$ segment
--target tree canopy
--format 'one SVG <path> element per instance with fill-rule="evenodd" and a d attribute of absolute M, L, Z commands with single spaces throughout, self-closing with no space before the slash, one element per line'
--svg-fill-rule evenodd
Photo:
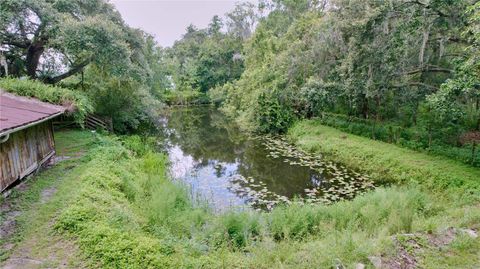
<path fill-rule="evenodd" d="M 6 48 L 6 57 L 13 75 L 27 75 L 31 78 L 39 77 L 48 82 L 54 83 L 79 72 L 90 63 L 109 65 L 113 68 L 121 69 L 121 66 L 126 66 L 131 55 L 130 48 L 133 44 L 131 29 L 124 25 L 123 20 L 110 3 L 101 0 L 79 1 L 70 1 L 60 0 L 52 1 L 42 0 L 38 1 L 28 0 L 1 0 L 0 5 L 0 40 L 2 47 Z"/>
<path fill-rule="evenodd" d="M 206 92 L 213 101 L 223 101 L 221 109 L 250 131 L 283 132 L 297 119 L 316 117 L 351 121 L 361 122 L 372 138 L 384 137 L 388 140 L 405 141 L 410 147 L 431 148 L 436 144 L 461 145 L 466 133 L 478 131 L 480 127 L 478 55 L 479 4 L 472 0 L 393 1 L 357 0 L 308 0 L 302 1 L 272 0 L 261 1 L 257 7 L 247 4 L 240 4 L 222 20 L 217 15 L 207 29 L 188 28 L 183 38 L 166 51 L 168 65 L 176 90 Z M 380 128 L 389 134 L 378 134 Z"/>
<path fill-rule="evenodd" d="M 159 67 L 163 53 L 151 36 L 138 29 L 134 29 L 125 24 L 113 5 L 104 0 L 0 0 L 0 49 L 4 55 L 10 76 L 17 77 L 25 76 L 48 83 L 60 84 L 66 87 L 84 91 L 93 101 L 96 113 L 113 119 L 116 129 L 122 131 L 138 127 L 139 123 L 149 118 L 149 110 L 145 108 L 147 103 L 155 103 L 158 90 L 165 84 L 165 77 Z"/>
<path fill-rule="evenodd" d="M 326 112 L 348 115 L 376 121 L 395 121 L 404 126 L 417 125 L 420 120 L 431 126 L 427 115 L 446 108 L 442 100 L 452 109 L 456 108 L 461 113 L 445 112 L 449 119 L 435 116 L 435 121 L 442 120 L 435 128 L 465 129 L 476 127 L 466 121 L 468 117 L 478 119 L 478 53 L 478 4 L 468 0 L 457 1 L 445 0 L 419 1 L 346 1 L 342 0 L 322 1 L 279 1 L 266 2 L 270 10 L 268 16 L 261 18 L 253 36 L 244 43 L 245 70 L 240 78 L 218 90 L 226 95 L 225 110 L 251 127 L 269 130 L 271 124 L 276 131 L 286 130 L 292 117 L 311 117 Z M 263 115 L 274 104 L 278 111 Z"/>

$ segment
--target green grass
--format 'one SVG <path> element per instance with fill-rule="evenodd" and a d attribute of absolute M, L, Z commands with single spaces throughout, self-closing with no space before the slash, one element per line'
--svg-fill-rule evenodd
<path fill-rule="evenodd" d="M 82 124 L 86 115 L 93 112 L 93 105 L 89 99 L 83 93 L 65 88 L 45 84 L 41 82 L 27 79 L 1 78 L 0 81 L 0 89 L 6 90 L 8 92 L 21 96 L 34 97 L 42 101 L 64 106 L 72 108 L 73 115 L 78 122 Z"/>
<path fill-rule="evenodd" d="M 404 186 L 380 187 L 351 201 L 343 201 L 330 206 L 293 204 L 278 207 L 271 212 L 231 212 L 215 215 L 204 206 L 195 204 L 190 199 L 186 187 L 169 180 L 166 174 L 167 161 L 164 155 L 150 151 L 139 137 L 108 137 L 87 132 L 59 132 L 56 136 L 59 153 L 74 156 L 83 151 L 85 156 L 63 162 L 32 180 L 30 190 L 17 196 L 24 211 L 17 250 L 29 245 L 36 260 L 45 260 L 53 250 L 47 244 L 59 239 L 75 247 L 68 264 L 72 268 L 81 265 L 93 268 L 330 268 L 340 264 L 352 269 L 359 262 L 371 267 L 368 256 L 395 257 L 397 248 L 391 239 L 399 235 L 414 233 L 420 238 L 431 236 L 441 236 L 447 227 L 468 228 L 480 228 L 480 206 L 472 198 L 453 204 L 448 196 L 441 198 L 432 191 L 425 191 L 420 183 L 409 184 L 409 179 L 400 180 Z M 476 240 L 460 236 L 440 249 L 426 245 L 416 257 L 423 268 L 473 268 L 479 265 L 480 243 Z M 316 137 L 300 133 L 299 124 L 291 133 L 304 148 L 318 149 Z M 52 183 L 58 191 L 51 200 L 45 203 L 38 203 L 41 190 Z M 367 147 L 368 141 L 354 140 L 349 135 L 350 147 L 338 148 L 335 156 L 351 156 L 339 152 L 355 146 L 359 155 L 361 147 Z M 472 184 L 468 178 L 463 185 L 457 186 L 446 184 L 437 191 L 463 190 Z M 321 135 L 325 129 L 312 129 L 317 127 L 306 126 Z M 388 178 L 389 182 L 397 182 L 395 178 Z M 372 144 L 376 150 L 380 150 L 378 145 Z M 334 130 L 326 129 L 335 135 Z M 457 168 L 465 173 L 471 172 Z"/>
<path fill-rule="evenodd" d="M 288 136 L 300 147 L 308 151 L 320 153 L 331 159 L 347 164 L 352 167 L 365 172 L 380 184 L 398 184 L 415 183 L 426 189 L 435 190 L 442 193 L 453 191 L 455 195 L 461 195 L 463 200 L 467 199 L 472 202 L 480 200 L 480 169 L 466 165 L 454 160 L 439 156 L 434 156 L 399 147 L 394 145 L 342 132 L 336 129 L 322 125 L 319 122 L 312 120 L 298 122 L 290 131 Z"/>
<path fill-rule="evenodd" d="M 65 131 L 56 133 L 56 147 L 57 155 L 73 157 L 56 164 L 54 168 L 50 168 L 34 176 L 24 183 L 27 187 L 19 189 L 14 189 L 8 198 L 4 199 L 1 203 L 9 203 L 12 210 L 22 212 L 18 218 L 15 232 L 12 237 L 1 240 L 0 245 L 15 244 L 14 252 L 2 250 L 1 255 L 1 260 L 5 260 L 10 256 L 19 256 L 27 255 L 34 259 L 44 259 L 46 263 L 53 267 L 58 266 L 58 261 L 51 262 L 49 258 L 53 252 L 57 255 L 56 259 L 60 259 L 72 268 L 78 267 L 81 262 L 82 254 L 71 247 L 60 237 L 54 232 L 52 221 L 61 209 L 68 205 L 73 194 L 78 190 L 76 181 L 71 179 L 76 175 L 83 172 L 89 157 L 84 155 L 97 146 L 95 135 L 88 132 L 78 131 Z M 46 189 L 55 190 L 55 194 L 48 201 L 41 196 Z"/>
<path fill-rule="evenodd" d="M 426 126 L 418 126 L 402 127 L 400 123 L 392 122 L 377 122 L 376 120 L 359 118 L 352 116 L 323 112 L 320 117 L 315 119 L 318 123 L 335 128 L 344 132 L 360 136 L 394 144 L 403 147 L 426 153 L 433 156 L 442 156 L 460 161 L 470 166 L 480 167 L 480 152 L 476 152 L 472 157 L 472 152 L 471 145 L 465 145 L 460 147 L 453 142 L 459 139 L 452 139 L 455 137 L 459 138 L 461 130 L 452 130 L 452 127 L 446 127 L 445 129 L 437 128 L 429 135 Z"/>

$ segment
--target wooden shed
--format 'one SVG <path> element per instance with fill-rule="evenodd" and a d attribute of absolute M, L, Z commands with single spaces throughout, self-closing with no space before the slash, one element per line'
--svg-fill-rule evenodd
<path fill-rule="evenodd" d="M 21 97 L 5 92 L 0 89 L 0 191 L 2 192 L 18 180 L 22 179 L 36 170 L 49 160 L 55 155 L 54 138 L 52 123 L 52 119 L 64 113 L 65 107 L 50 104 L 31 98 Z"/>

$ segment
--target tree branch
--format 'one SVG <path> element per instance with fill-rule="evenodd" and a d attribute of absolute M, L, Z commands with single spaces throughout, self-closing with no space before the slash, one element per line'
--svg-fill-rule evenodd
<path fill-rule="evenodd" d="M 71 69 L 64 73 L 53 77 L 46 77 L 42 79 L 45 83 L 54 84 L 64 79 L 80 72 L 93 60 L 91 59 L 90 58 L 72 67 Z"/>
<path fill-rule="evenodd" d="M 408 86 L 420 86 L 428 88 L 436 91 L 438 88 L 434 86 L 425 83 L 419 82 L 409 82 L 404 84 L 398 85 L 392 85 L 392 87 L 397 88 L 402 88 Z"/>
<path fill-rule="evenodd" d="M 453 71 L 453 70 L 436 66 L 427 65 L 427 66 L 416 69 L 409 71 L 404 72 L 399 75 L 411 75 L 419 73 L 430 72 L 450 73 L 454 72 Z"/>
<path fill-rule="evenodd" d="M 420 5 L 427 9 L 431 10 L 436 13 L 441 17 L 449 17 L 448 15 L 439 10 L 434 9 L 428 4 L 422 2 L 418 0 L 414 0 L 405 2 L 403 3 L 407 4 L 415 4 Z"/>
<path fill-rule="evenodd" d="M 14 46 L 25 49 L 29 47 L 31 42 L 27 39 L 22 39 L 8 33 L 3 33 L 0 44 L 1 43 L 3 45 L 9 45 Z"/>

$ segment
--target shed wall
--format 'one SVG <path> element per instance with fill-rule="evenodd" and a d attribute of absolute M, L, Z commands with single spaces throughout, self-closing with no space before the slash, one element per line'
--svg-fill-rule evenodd
<path fill-rule="evenodd" d="M 5 142 L 0 144 L 0 191 L 4 190 L 18 179 L 21 179 L 34 171 L 54 154 L 54 142 L 52 125 L 51 121 L 47 121 L 23 130 L 10 134 L 10 138 Z"/>

